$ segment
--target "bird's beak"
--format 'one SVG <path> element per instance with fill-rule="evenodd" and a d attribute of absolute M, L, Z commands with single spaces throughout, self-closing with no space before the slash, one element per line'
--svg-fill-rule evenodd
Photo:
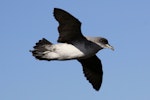
<path fill-rule="evenodd" d="M 106 48 L 108 48 L 114 51 L 113 45 L 112 47 L 110 44 L 106 44 Z"/>

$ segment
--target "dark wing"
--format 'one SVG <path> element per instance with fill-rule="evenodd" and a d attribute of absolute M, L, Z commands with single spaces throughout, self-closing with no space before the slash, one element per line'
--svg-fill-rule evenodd
<path fill-rule="evenodd" d="M 84 74 L 87 79 L 92 84 L 93 88 L 97 90 L 97 92 L 100 88 L 102 83 L 103 72 L 102 69 L 102 65 L 100 59 L 95 55 L 91 57 L 86 59 L 82 59 L 78 60 L 82 65 L 83 66 L 83 70 Z"/>
<path fill-rule="evenodd" d="M 59 22 L 59 28 L 58 26 L 59 35 L 58 42 L 61 42 L 72 43 L 70 42 L 75 40 L 78 39 L 78 40 L 84 38 L 84 37 L 81 32 L 81 25 L 80 21 L 67 12 L 63 10 L 58 8 L 54 8 L 54 15 L 55 19 Z"/>

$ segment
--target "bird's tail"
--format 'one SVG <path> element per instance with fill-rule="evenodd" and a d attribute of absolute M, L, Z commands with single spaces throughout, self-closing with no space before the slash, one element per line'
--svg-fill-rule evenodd
<path fill-rule="evenodd" d="M 34 50 L 30 50 L 31 53 L 32 51 L 32 55 L 36 58 L 40 60 L 46 60 L 50 61 L 51 60 L 46 57 L 45 56 L 47 51 L 49 51 L 48 48 L 49 47 L 53 44 L 44 38 L 40 40 L 39 40 L 33 48 L 34 48 Z"/>

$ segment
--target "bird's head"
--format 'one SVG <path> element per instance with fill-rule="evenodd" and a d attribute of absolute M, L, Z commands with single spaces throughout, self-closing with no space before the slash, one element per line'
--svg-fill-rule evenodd
<path fill-rule="evenodd" d="M 110 45 L 107 39 L 99 37 L 97 43 L 99 45 L 103 48 L 107 48 L 113 50 L 114 52 L 114 50 L 113 46 Z"/>
<path fill-rule="evenodd" d="M 106 38 L 100 37 L 86 37 L 87 39 L 95 43 L 100 46 L 100 47 L 104 49 L 105 48 L 106 48 L 110 49 L 114 51 L 114 50 L 113 46 L 111 46 Z"/>

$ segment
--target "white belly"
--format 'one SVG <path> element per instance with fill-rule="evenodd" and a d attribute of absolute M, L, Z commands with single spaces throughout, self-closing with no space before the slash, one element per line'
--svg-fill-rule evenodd
<path fill-rule="evenodd" d="M 74 46 L 70 44 L 64 43 L 58 43 L 60 44 L 56 44 L 52 46 L 54 51 L 52 52 L 56 53 L 57 57 L 57 59 L 63 60 L 64 59 L 70 59 L 79 58 L 85 56 L 84 50 L 85 51 L 83 47 L 82 51 L 77 48 Z"/>
<path fill-rule="evenodd" d="M 55 44 L 47 47 L 45 48 L 49 51 L 45 51 L 44 54 L 46 55 L 43 57 L 51 60 L 56 60 L 54 59 L 59 60 L 66 60 L 71 59 L 84 58 L 94 55 L 95 55 L 96 52 L 97 54 L 98 49 L 94 50 L 96 49 L 92 49 L 95 47 L 90 47 L 86 48 L 88 47 L 85 48 L 85 44 L 83 43 L 84 44 L 80 43 L 77 48 L 76 46 L 70 44 L 64 43 L 57 43 L 59 44 Z"/>

